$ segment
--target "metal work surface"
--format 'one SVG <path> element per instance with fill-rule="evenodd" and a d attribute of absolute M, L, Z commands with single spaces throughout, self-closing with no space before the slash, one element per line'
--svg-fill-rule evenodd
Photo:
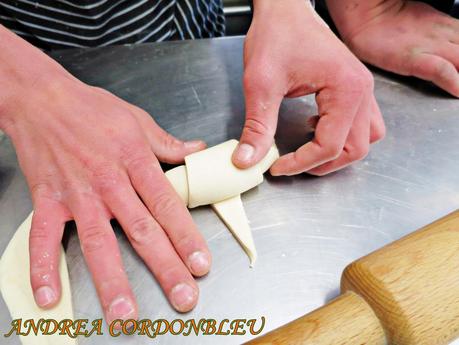
<path fill-rule="evenodd" d="M 459 102 L 426 83 L 375 72 L 377 97 L 385 118 L 388 130 L 385 140 L 373 146 L 368 158 L 339 172 L 320 178 L 304 175 L 281 178 L 266 177 L 266 182 L 242 196 L 259 255 L 255 268 L 249 268 L 248 258 L 230 233 L 209 207 L 202 207 L 192 211 L 193 218 L 207 240 L 213 255 L 213 266 L 209 275 L 199 280 L 200 300 L 195 310 L 185 315 L 174 312 L 152 276 L 132 249 L 121 231 L 117 231 L 125 265 L 139 304 L 141 318 L 172 320 L 176 318 L 244 319 L 266 317 L 265 332 L 292 320 L 321 305 L 338 294 L 341 272 L 348 263 L 458 208 L 459 202 Z M 129 47 L 113 47 L 90 50 L 70 50 L 53 56 L 72 73 L 89 84 L 103 87 L 150 112 L 163 128 L 183 139 L 202 138 L 212 145 L 240 135 L 244 117 L 244 101 L 241 82 L 242 72 L 242 37 L 211 40 L 176 42 Z M 0 252 L 4 250 L 17 227 L 31 210 L 31 202 L 10 141 L 4 136 L 0 141 L 0 211 L 1 227 Z M 66 250 L 73 294 L 75 317 L 93 319 L 102 317 L 96 293 L 83 259 L 75 231 L 69 229 Z M 316 113 L 314 97 L 284 101 L 281 107 L 277 141 L 282 153 L 297 147 L 312 135 L 304 120 Z M 161 336 L 155 339 L 139 336 L 114 338 L 99 336 L 79 339 L 80 344 L 148 344 L 152 342 L 163 344 L 239 344 L 252 336 Z M 0 298 L 0 330 L 2 334 L 9 329 L 10 316 L 4 303 Z M 18 343 L 18 339 L 6 339 L 2 337 L 1 343 Z"/>

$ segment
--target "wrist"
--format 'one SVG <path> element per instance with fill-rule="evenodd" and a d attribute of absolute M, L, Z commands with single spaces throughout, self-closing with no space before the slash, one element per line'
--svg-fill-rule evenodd
<path fill-rule="evenodd" d="M 24 109 L 24 105 L 31 103 L 35 99 L 37 94 L 41 94 L 46 93 L 48 89 L 56 88 L 55 84 L 60 83 L 60 80 L 71 77 L 61 66 L 42 52 L 0 25 L 0 85 L 6 85 L 0 89 L 0 130 L 8 133 L 25 113 Z"/>
<path fill-rule="evenodd" d="M 1 95 L 0 104 L 0 129 L 14 139 L 13 132 L 16 133 L 16 129 L 20 128 L 27 122 L 33 121 L 35 117 L 46 117 L 49 112 L 42 112 L 49 107 L 55 107 L 61 100 L 67 96 L 66 90 L 68 90 L 75 86 L 75 82 L 83 84 L 64 70 L 47 68 L 38 73 L 30 77 L 28 81 L 24 83 L 21 78 L 13 79 L 5 79 L 10 91 L 8 94 Z M 0 79 L 0 84 L 4 82 Z"/>
<path fill-rule="evenodd" d="M 340 34 L 343 41 L 347 44 L 349 44 L 353 37 L 356 35 L 369 24 L 377 20 L 383 15 L 392 12 L 396 13 L 401 9 L 405 2 L 405 0 L 350 0 L 325 0 L 330 14 Z"/>
<path fill-rule="evenodd" d="M 254 16 L 262 16 L 266 17 L 282 15 L 283 12 L 287 11 L 306 11 L 312 14 L 314 10 L 309 0 L 284 0 L 280 1 L 262 0 L 253 0 L 253 6 Z"/>

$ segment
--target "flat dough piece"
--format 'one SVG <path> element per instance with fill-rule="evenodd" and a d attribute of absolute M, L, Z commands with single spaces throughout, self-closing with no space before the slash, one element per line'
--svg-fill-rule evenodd
<path fill-rule="evenodd" d="M 243 248 L 250 260 L 250 266 L 253 267 L 257 258 L 257 254 L 253 238 L 248 221 L 242 202 L 240 194 L 236 196 L 217 203 L 212 204 L 213 208 Z"/>
<path fill-rule="evenodd" d="M 0 291 L 13 319 L 34 319 L 36 323 L 40 318 L 60 320 L 69 319 L 73 320 L 73 312 L 69 277 L 63 248 L 61 246 L 61 253 L 59 267 L 59 272 L 61 281 L 62 291 L 61 299 L 57 305 L 50 309 L 41 309 L 36 305 L 30 283 L 29 262 L 29 235 L 32 218 L 32 214 L 30 214 L 27 219 L 23 222 L 14 235 L 0 260 Z M 77 344 L 77 340 L 63 335 L 41 335 L 40 332 L 37 336 L 32 332 L 27 336 L 19 336 L 23 345 L 68 345 Z"/>

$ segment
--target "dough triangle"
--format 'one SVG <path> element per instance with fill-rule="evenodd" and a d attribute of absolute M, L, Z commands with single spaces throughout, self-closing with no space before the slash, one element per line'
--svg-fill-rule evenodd
<path fill-rule="evenodd" d="M 217 203 L 212 204 L 212 206 L 215 211 L 235 237 L 248 255 L 250 259 L 250 266 L 253 267 L 257 258 L 257 254 L 251 231 L 245 211 L 242 203 L 241 196 L 237 195 Z"/>

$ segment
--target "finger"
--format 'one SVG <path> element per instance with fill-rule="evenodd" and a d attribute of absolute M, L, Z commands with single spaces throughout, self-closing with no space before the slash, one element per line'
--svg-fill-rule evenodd
<path fill-rule="evenodd" d="M 233 164 L 240 168 L 247 168 L 259 162 L 267 153 L 273 142 L 274 136 L 276 130 L 279 110 L 283 98 L 282 94 L 276 92 L 273 84 L 266 80 L 260 79 L 259 73 L 255 74 L 249 71 L 244 74 L 244 92 L 246 108 L 246 113 L 245 122 L 239 144 L 233 154 L 232 159 Z"/>
<path fill-rule="evenodd" d="M 200 276 L 204 275 L 209 271 L 211 262 L 211 256 L 204 239 L 197 229 L 187 209 L 163 173 L 153 155 L 144 154 L 135 156 L 127 164 L 127 170 L 133 186 L 153 216 L 167 234 L 176 250 L 192 274 L 196 276 Z"/>
<path fill-rule="evenodd" d="M 368 154 L 370 133 L 370 119 L 372 116 L 371 110 L 374 110 L 371 99 L 370 101 L 363 102 L 354 120 L 342 152 L 336 159 L 321 165 L 307 172 L 311 174 L 321 176 L 336 171 L 345 167 L 355 161 L 363 159 Z"/>
<path fill-rule="evenodd" d="M 136 251 L 154 275 L 171 303 L 178 311 L 185 312 L 191 310 L 197 303 L 199 289 L 191 274 L 176 252 L 165 232 L 155 220 L 130 185 L 128 185 L 129 180 L 126 175 L 126 183 L 122 183 L 123 187 L 119 187 L 113 188 L 104 192 L 104 200 L 109 206 L 114 215 L 123 228 L 130 242 Z"/>
<path fill-rule="evenodd" d="M 456 97 L 459 97 L 459 74 L 458 74 L 455 66 L 447 60 L 439 56 L 425 53 L 414 55 L 410 63 L 410 75 L 433 82 L 435 84 L 439 87 L 448 92 Z"/>
<path fill-rule="evenodd" d="M 201 140 L 183 141 L 176 138 L 162 129 L 149 114 L 140 109 L 135 109 L 136 115 L 143 128 L 145 129 L 153 151 L 161 162 L 172 164 L 178 164 L 183 163 L 184 157 L 194 152 L 202 150 L 206 148 L 206 144 Z"/>
<path fill-rule="evenodd" d="M 361 88 L 357 88 L 358 92 L 351 90 L 346 91 L 340 90 L 324 89 L 316 96 L 320 117 L 316 127 L 314 139 L 302 146 L 294 152 L 285 155 L 281 157 L 271 166 L 270 171 L 273 176 L 284 175 L 293 175 L 310 170 L 329 161 L 336 159 L 341 153 L 353 121 L 362 100 L 362 95 Z"/>
<path fill-rule="evenodd" d="M 445 59 L 450 62 L 455 66 L 457 72 L 459 69 L 459 45 L 448 42 L 441 42 L 441 41 L 436 44 L 436 49 L 435 51 L 437 55 Z"/>
<path fill-rule="evenodd" d="M 385 123 L 379 107 L 374 97 L 372 97 L 370 108 L 371 117 L 370 122 L 370 143 L 374 143 L 381 140 L 385 137 L 386 131 Z"/>
<path fill-rule="evenodd" d="M 52 307 L 59 301 L 61 294 L 61 286 L 59 273 L 59 269 L 61 250 L 61 241 L 66 220 L 68 220 L 67 213 L 64 207 L 52 199 L 40 198 L 35 198 L 35 210 L 33 216 L 29 239 L 30 267 L 30 277 L 31 285 L 36 303 L 39 307 L 46 308 Z"/>
<path fill-rule="evenodd" d="M 381 140 L 385 137 L 386 129 L 385 125 L 379 106 L 376 101 L 376 99 L 372 96 L 372 107 L 371 111 L 372 115 L 370 121 L 370 143 L 374 143 Z M 314 131 L 320 118 L 320 117 L 316 115 L 308 118 L 307 123 L 311 127 Z"/>
<path fill-rule="evenodd" d="M 128 279 L 124 269 L 116 237 L 110 224 L 110 217 L 105 209 L 100 202 L 93 199 L 88 199 L 84 197 L 72 202 L 72 210 L 76 223 L 82 251 L 91 274 L 108 324 L 117 319 L 124 319 L 137 318 L 137 308 L 134 296 L 129 285 Z"/>

